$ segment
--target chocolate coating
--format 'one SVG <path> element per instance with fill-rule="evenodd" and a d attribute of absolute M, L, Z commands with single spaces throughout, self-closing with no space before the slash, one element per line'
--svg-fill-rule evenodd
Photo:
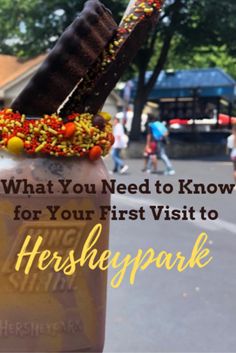
<path fill-rule="evenodd" d="M 66 29 L 37 72 L 25 88 L 12 104 L 12 108 L 16 111 L 32 116 L 37 116 L 55 113 L 80 80 L 83 78 L 102 52 L 107 44 L 112 38 L 117 26 L 108 10 L 97 0 L 89 0 L 86 3 L 82 12 L 68 28 Z"/>
<path fill-rule="evenodd" d="M 102 67 L 103 58 L 104 52 L 94 65 L 92 69 L 83 81 L 77 88 L 70 97 L 68 101 L 62 109 L 61 114 L 68 115 L 74 112 L 82 113 L 83 112 L 88 112 L 92 114 L 96 114 L 101 109 L 110 93 L 126 69 L 129 63 L 133 60 L 139 49 L 146 39 L 150 30 L 155 26 L 159 18 L 159 10 L 154 10 L 152 15 L 145 18 L 141 15 L 132 31 L 125 35 L 122 42 L 116 50 L 115 57 L 106 66 L 104 71 Z M 109 54 L 109 45 L 105 51 Z"/>

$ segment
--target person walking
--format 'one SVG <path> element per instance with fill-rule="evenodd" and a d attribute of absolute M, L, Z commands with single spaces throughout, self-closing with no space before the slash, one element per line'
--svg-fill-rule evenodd
<path fill-rule="evenodd" d="M 143 157 L 144 155 L 144 165 L 142 169 L 142 172 L 146 172 L 148 173 L 152 172 L 153 173 L 157 173 L 157 168 L 158 164 L 157 157 L 157 143 L 152 135 L 151 135 L 149 139 L 147 139 L 148 133 L 149 135 L 150 129 L 149 124 L 151 123 L 150 116 L 151 115 L 148 115 L 147 120 L 145 124 L 145 130 L 147 143 L 144 149 Z"/>
<path fill-rule="evenodd" d="M 157 171 L 157 158 L 156 153 L 157 145 L 155 141 L 152 141 L 152 142 L 146 145 L 144 151 L 143 155 L 144 157 L 144 165 L 142 169 L 142 172 L 152 173 L 156 173 Z"/>
<path fill-rule="evenodd" d="M 233 163 L 234 177 L 235 185 L 234 189 L 236 190 L 236 124 L 233 125 L 232 134 L 228 137 L 227 142 L 227 147 L 229 153 L 230 151 L 230 156 Z"/>
<path fill-rule="evenodd" d="M 124 174 L 128 169 L 129 168 L 121 157 L 120 155 L 122 150 L 126 148 L 127 148 L 127 137 L 124 131 L 124 127 L 119 118 L 115 117 L 114 119 L 113 126 L 113 133 L 115 140 L 112 150 L 112 157 L 114 164 L 113 174 L 119 172 L 120 174 Z"/>
<path fill-rule="evenodd" d="M 149 131 L 147 137 L 147 146 L 148 144 L 149 146 L 154 139 L 157 143 L 157 156 L 162 160 L 165 165 L 166 170 L 165 170 L 164 174 L 167 175 L 175 175 L 175 170 L 174 170 L 171 162 L 166 152 L 165 147 L 166 142 L 169 134 L 167 129 L 164 124 L 157 119 L 154 115 L 149 114 Z"/>

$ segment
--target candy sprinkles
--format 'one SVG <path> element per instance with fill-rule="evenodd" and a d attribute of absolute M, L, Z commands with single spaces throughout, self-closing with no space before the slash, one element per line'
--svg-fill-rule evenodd
<path fill-rule="evenodd" d="M 0 148 L 4 149 L 11 153 L 18 154 L 24 153 L 32 155 L 35 154 L 45 154 L 53 156 L 72 157 L 83 157 L 88 156 L 89 159 L 93 161 L 108 154 L 110 149 L 114 142 L 114 138 L 112 134 L 111 115 L 102 112 L 97 115 L 85 114 L 73 114 L 67 117 L 67 121 L 65 124 L 62 118 L 57 115 L 46 115 L 39 119 L 26 118 L 26 116 L 15 112 L 11 109 L 5 109 L 0 112 Z"/>
<path fill-rule="evenodd" d="M 162 7 L 164 0 L 150 0 L 148 1 L 136 0 L 128 12 L 124 17 L 121 24 L 118 29 L 117 33 L 113 40 L 109 45 L 108 50 L 104 54 L 102 65 L 103 69 L 105 69 L 106 65 L 110 64 L 116 57 L 116 53 L 119 49 L 122 44 L 133 30 L 138 23 L 151 16 L 155 10 L 161 12 Z"/>
<path fill-rule="evenodd" d="M 74 111 L 95 113 L 104 103 L 108 95 L 118 81 L 124 71 L 127 67 L 128 63 L 132 61 L 134 55 L 141 45 L 142 39 L 145 40 L 149 31 L 157 22 L 164 0 L 150 0 L 146 1 L 136 0 L 131 2 L 119 26 L 110 42 L 88 71 L 61 110 L 61 115 L 68 115 Z M 145 25 L 142 27 L 142 22 Z M 132 40 L 129 39 L 132 35 Z"/>

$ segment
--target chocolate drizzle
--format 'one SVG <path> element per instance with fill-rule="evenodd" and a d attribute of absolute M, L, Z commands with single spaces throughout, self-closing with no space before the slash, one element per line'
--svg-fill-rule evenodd
<path fill-rule="evenodd" d="M 118 81 L 129 64 L 133 59 L 140 47 L 148 36 L 148 32 L 157 24 L 162 5 L 164 0 L 136 0 L 133 6 L 128 11 L 118 29 L 110 12 L 97 0 L 88 0 L 80 16 L 68 27 L 33 78 L 12 105 L 13 110 L 32 116 L 37 116 L 55 113 L 62 106 L 60 113 L 64 121 L 71 113 L 85 113 L 96 114 L 102 107 L 107 97 Z"/>
<path fill-rule="evenodd" d="M 117 32 L 114 38 L 108 45 L 104 52 L 100 56 L 97 61 L 89 71 L 77 88 L 70 97 L 68 101 L 59 113 L 65 116 L 75 112 L 81 113 L 88 112 L 95 115 L 103 105 L 110 92 L 115 86 L 129 64 L 136 55 L 138 50 L 145 40 L 150 30 L 157 24 L 162 3 L 162 0 L 152 0 L 146 1 L 137 0 L 134 5 L 124 19 Z"/>

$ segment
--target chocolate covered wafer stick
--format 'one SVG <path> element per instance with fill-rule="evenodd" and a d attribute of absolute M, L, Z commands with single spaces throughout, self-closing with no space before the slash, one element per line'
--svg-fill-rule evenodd
<path fill-rule="evenodd" d="M 82 81 L 61 110 L 61 114 L 65 116 L 74 112 L 84 112 L 97 113 L 104 103 L 107 97 L 118 81 L 129 64 L 133 59 L 141 46 L 146 39 L 150 30 L 157 24 L 163 0 L 150 0 L 146 1 L 138 0 L 132 0 L 120 25 L 114 38 Z"/>
<path fill-rule="evenodd" d="M 86 75 L 113 36 L 117 26 L 112 17 L 111 13 L 97 0 L 89 0 L 85 5 L 82 12 L 66 30 L 34 76 L 25 88 L 12 104 L 12 108 L 16 111 L 32 116 L 38 116 L 55 113 L 60 106 L 82 78 Z"/>

